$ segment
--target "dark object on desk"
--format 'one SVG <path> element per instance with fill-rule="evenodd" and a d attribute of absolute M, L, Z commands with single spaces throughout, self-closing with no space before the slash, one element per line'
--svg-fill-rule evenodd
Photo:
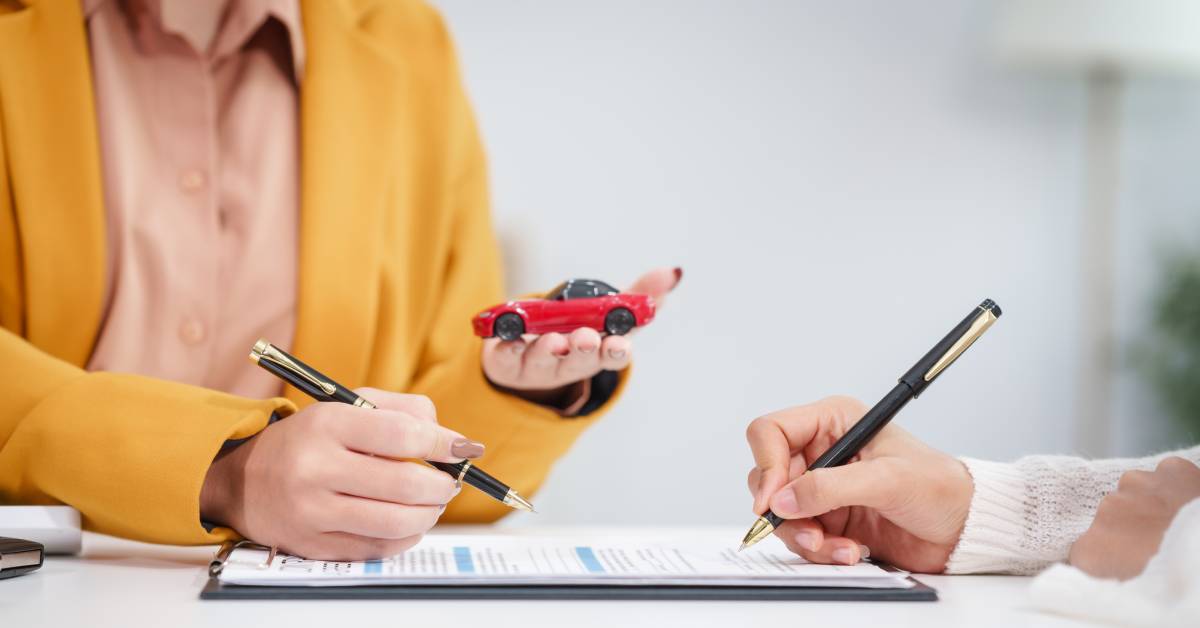
<path fill-rule="evenodd" d="M 990 299 L 985 299 L 908 371 L 899 380 L 896 386 L 825 452 L 809 466 L 808 470 L 832 467 L 843 465 L 859 452 L 910 400 L 918 396 L 952 363 L 992 325 L 1002 313 L 1000 306 Z M 753 545 L 770 535 L 785 520 L 768 509 L 753 525 L 742 541 L 740 550 Z"/>
<path fill-rule="evenodd" d="M 367 600 L 421 599 L 426 600 L 608 600 L 707 601 L 829 601 L 932 602 L 938 599 L 936 590 L 912 578 L 915 586 L 905 589 L 838 588 L 834 587 L 736 587 L 714 586 L 576 586 L 564 585 L 532 586 L 401 586 L 275 587 L 225 585 L 212 576 L 199 595 L 205 600 Z"/>
<path fill-rule="evenodd" d="M 377 408 L 374 404 L 345 387 L 335 382 L 315 369 L 261 338 L 255 343 L 249 356 L 256 364 L 317 400 L 325 402 L 339 402 L 369 409 Z M 457 463 L 427 462 L 432 466 L 454 477 L 457 481 L 471 485 L 511 508 L 533 512 L 533 506 L 516 491 L 472 464 L 470 460 Z"/>
<path fill-rule="evenodd" d="M 646 325 L 653 320 L 656 309 L 655 301 L 647 295 L 624 293 L 601 281 L 586 279 L 572 279 L 561 284 L 541 298 L 509 301 L 478 313 L 472 321 L 475 334 L 483 338 L 498 337 L 507 341 L 516 340 L 524 334 L 565 333 L 584 327 L 614 335 L 624 335 L 636 327 Z"/>
<path fill-rule="evenodd" d="M 4 537 L 0 537 L 0 580 L 28 573 L 38 569 L 42 566 L 44 558 L 44 546 L 40 543 L 19 539 Z"/>

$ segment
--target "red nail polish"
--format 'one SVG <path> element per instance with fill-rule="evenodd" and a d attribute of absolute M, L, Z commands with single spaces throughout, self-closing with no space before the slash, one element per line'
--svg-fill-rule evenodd
<path fill-rule="evenodd" d="M 683 274 L 683 269 L 680 267 L 676 267 L 673 269 L 675 281 L 675 285 L 678 285 L 682 278 Z"/>

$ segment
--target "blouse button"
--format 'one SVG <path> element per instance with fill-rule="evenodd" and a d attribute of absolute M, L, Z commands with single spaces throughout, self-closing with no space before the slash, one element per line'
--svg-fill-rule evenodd
<path fill-rule="evenodd" d="M 187 344 L 192 345 L 196 345 L 202 342 L 206 336 L 205 329 L 202 323 L 198 320 L 189 318 L 183 322 L 179 329 L 179 333 L 181 340 Z"/>
<path fill-rule="evenodd" d="M 187 193 L 195 193 L 201 190 L 206 185 L 206 178 L 204 172 L 198 169 L 190 169 L 184 171 L 180 176 L 179 181 L 179 185 L 182 190 Z"/>

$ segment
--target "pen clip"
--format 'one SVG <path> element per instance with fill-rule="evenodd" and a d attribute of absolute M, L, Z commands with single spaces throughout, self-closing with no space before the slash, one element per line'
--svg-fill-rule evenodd
<path fill-rule="evenodd" d="M 264 359 L 290 371 L 312 384 L 328 395 L 333 395 L 337 389 L 332 383 L 325 381 L 318 377 L 309 370 L 299 365 L 289 356 L 265 340 L 260 339 L 255 343 L 250 356 L 256 361 Z"/>
<path fill-rule="evenodd" d="M 956 359 L 988 329 L 998 318 L 991 309 L 985 309 L 981 307 L 982 312 L 972 323 L 968 329 L 923 376 L 924 381 L 928 382 L 933 380 L 936 376 Z"/>

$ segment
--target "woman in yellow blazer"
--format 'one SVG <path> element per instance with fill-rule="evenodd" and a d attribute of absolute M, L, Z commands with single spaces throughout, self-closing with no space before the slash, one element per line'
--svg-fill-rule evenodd
<path fill-rule="evenodd" d="M 388 532 L 359 517 L 349 534 L 320 536 L 313 504 L 294 486 L 320 475 L 305 466 L 330 446 L 406 457 L 421 452 L 453 458 L 446 441 L 460 433 L 490 446 L 479 463 L 526 495 L 536 489 L 557 459 L 598 414 L 572 419 L 530 401 L 546 381 L 520 376 L 521 359 L 472 337 L 468 320 L 476 311 L 503 298 L 499 261 L 489 218 L 484 157 L 444 27 L 436 14 L 420 2 L 303 1 L 301 14 L 308 59 L 301 88 L 301 144 L 299 274 L 293 351 L 340 382 L 428 396 L 447 431 L 413 428 L 412 420 L 428 422 L 433 410 L 421 398 L 383 393 L 375 431 L 344 427 L 367 422 L 356 408 L 323 408 L 288 388 L 285 398 L 251 399 L 150 377 L 85 370 L 101 325 L 106 276 L 105 209 L 86 31 L 75 0 L 0 1 L 0 503 L 69 504 L 82 511 L 86 526 L 97 531 L 161 543 L 214 543 L 237 534 L 228 527 L 203 527 L 202 516 L 295 551 L 345 558 L 382 554 L 409 546 L 423 529 Z M 417 527 L 428 528 L 453 490 L 448 480 L 413 461 L 400 464 L 435 513 Z M 448 505 L 445 520 L 489 522 L 507 509 L 475 491 L 465 491 Z M 647 275 L 641 288 L 661 295 L 677 281 L 668 270 Z M 225 443 L 254 436 L 220 461 L 238 460 L 234 470 L 213 462 Z M 414 442 L 380 444 L 379 434 L 416 434 Z M 297 416 L 267 426 L 270 415 Z"/>

